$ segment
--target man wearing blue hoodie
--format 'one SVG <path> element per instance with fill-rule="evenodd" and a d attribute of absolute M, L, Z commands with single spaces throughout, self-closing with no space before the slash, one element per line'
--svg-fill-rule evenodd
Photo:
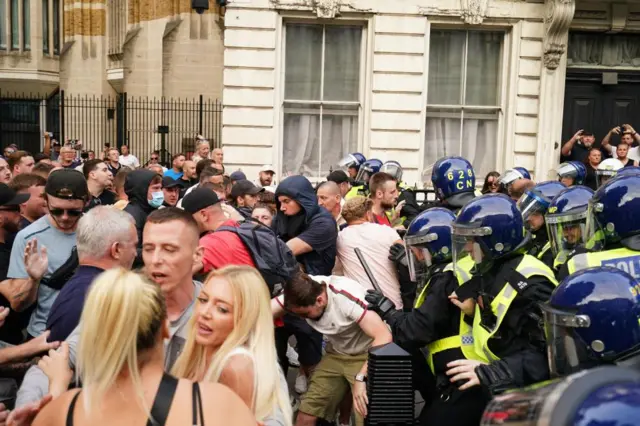
<path fill-rule="evenodd" d="M 334 266 L 336 255 L 337 225 L 332 215 L 323 207 L 319 206 L 316 194 L 310 181 L 303 176 L 289 176 L 279 184 L 275 192 L 278 213 L 274 218 L 272 226 L 278 236 L 285 241 L 306 273 L 312 275 L 330 276 Z M 280 362 L 286 375 L 288 364 L 286 355 L 287 343 L 291 333 L 296 336 L 299 359 L 303 373 L 296 379 L 295 390 L 299 393 L 304 393 L 307 388 L 307 378 L 322 356 L 322 335 L 314 330 L 301 318 L 287 314 L 284 318 L 284 326 L 276 328 L 276 345 Z"/>

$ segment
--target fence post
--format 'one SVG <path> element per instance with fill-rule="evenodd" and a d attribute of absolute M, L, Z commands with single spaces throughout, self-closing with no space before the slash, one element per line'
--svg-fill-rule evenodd
<path fill-rule="evenodd" d="M 64 90 L 61 90 L 60 93 L 60 112 L 59 110 L 60 116 L 60 141 L 61 145 L 64 145 L 65 141 L 65 94 Z"/>
<path fill-rule="evenodd" d="M 123 144 L 125 144 L 129 145 L 128 140 L 128 132 L 127 115 L 128 117 L 127 107 L 128 101 L 126 92 L 124 92 L 123 95 L 123 136 L 122 140 Z"/>
<path fill-rule="evenodd" d="M 203 122 L 204 118 L 203 107 L 203 96 L 204 95 L 200 94 L 199 99 L 199 130 L 198 134 L 204 136 L 203 131 Z"/>

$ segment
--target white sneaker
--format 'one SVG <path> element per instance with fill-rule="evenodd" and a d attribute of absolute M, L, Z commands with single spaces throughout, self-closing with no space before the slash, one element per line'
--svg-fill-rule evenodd
<path fill-rule="evenodd" d="M 295 383 L 294 388 L 297 393 L 301 395 L 307 392 L 308 388 L 308 382 L 307 377 L 303 374 L 299 374 L 296 379 Z"/>
<path fill-rule="evenodd" d="M 298 358 L 298 353 L 294 350 L 292 346 L 288 345 L 286 355 L 288 359 L 289 365 L 295 367 L 299 367 L 300 365 Z"/>

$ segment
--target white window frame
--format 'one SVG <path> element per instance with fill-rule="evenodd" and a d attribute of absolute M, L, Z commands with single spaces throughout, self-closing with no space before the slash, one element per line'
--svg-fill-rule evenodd
<path fill-rule="evenodd" d="M 369 84 L 369 72 L 370 64 L 368 51 L 370 40 L 369 40 L 371 24 L 369 19 L 347 18 L 338 18 L 328 21 L 321 21 L 312 18 L 307 14 L 291 14 L 289 15 L 280 15 L 278 36 L 280 40 L 276 71 L 280 77 L 276 83 L 276 103 L 278 110 L 276 127 L 278 131 L 277 137 L 278 145 L 276 157 L 274 162 L 277 166 L 277 175 L 281 175 L 284 165 L 283 153 L 284 149 L 284 121 L 285 109 L 289 112 L 293 111 L 302 113 L 311 112 L 315 114 L 316 110 L 284 108 L 286 102 L 297 102 L 309 105 L 338 105 L 358 105 L 358 134 L 356 146 L 357 151 L 362 152 L 365 138 L 365 121 L 369 121 L 366 113 L 368 97 L 366 89 Z M 297 24 L 321 26 L 357 26 L 362 27 L 360 53 L 360 73 L 358 93 L 359 101 L 318 101 L 285 99 L 286 69 L 286 29 L 289 24 Z M 324 94 L 324 68 L 322 66 L 320 94 Z M 324 176 L 313 176 L 308 179 L 315 183 L 324 180 Z M 324 65 L 325 48 L 324 43 L 325 31 L 323 31 L 323 38 L 322 61 Z M 318 164 L 322 165 L 322 148 L 320 148 Z M 322 121 L 320 118 L 320 126 L 319 137 L 322 141 Z M 337 115 L 340 113 L 336 112 L 331 115 Z"/>

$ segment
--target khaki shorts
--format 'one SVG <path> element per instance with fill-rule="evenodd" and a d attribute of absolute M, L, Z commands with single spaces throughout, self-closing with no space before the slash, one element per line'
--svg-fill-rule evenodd
<path fill-rule="evenodd" d="M 312 374 L 308 391 L 304 394 L 299 411 L 329 421 L 334 421 L 339 406 L 344 396 L 353 385 L 355 381 L 355 376 L 359 373 L 367 359 L 367 353 L 353 356 L 326 353 Z M 357 414 L 357 424 L 363 424 L 362 418 Z"/>

